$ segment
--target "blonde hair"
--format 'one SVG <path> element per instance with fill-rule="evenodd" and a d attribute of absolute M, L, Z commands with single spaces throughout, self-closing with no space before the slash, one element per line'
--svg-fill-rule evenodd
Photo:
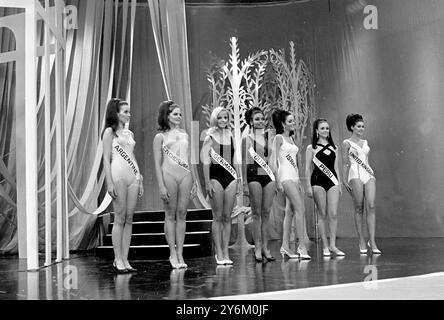
<path fill-rule="evenodd" d="M 231 113 L 226 108 L 222 107 L 218 107 L 214 108 L 210 116 L 210 124 L 209 122 L 210 127 L 218 127 L 217 120 L 217 118 L 220 113 L 220 112 L 225 111 L 228 113 L 229 122 L 227 128 L 229 128 L 231 120 Z"/>
<path fill-rule="evenodd" d="M 226 129 L 229 129 L 231 133 L 231 128 L 230 124 L 231 120 L 231 113 L 226 108 L 222 107 L 217 107 L 215 108 L 214 108 L 210 116 L 210 126 L 207 132 L 207 136 L 210 136 L 218 129 L 217 118 L 220 112 L 225 111 L 228 113 L 229 120 L 227 125 Z"/>

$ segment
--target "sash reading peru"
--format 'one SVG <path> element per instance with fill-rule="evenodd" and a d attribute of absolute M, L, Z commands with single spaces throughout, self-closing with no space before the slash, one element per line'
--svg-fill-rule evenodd
<path fill-rule="evenodd" d="M 237 174 L 234 168 L 221 156 L 212 148 L 210 150 L 210 154 L 211 158 L 215 161 L 225 169 L 236 179 L 237 179 Z"/>
<path fill-rule="evenodd" d="M 349 152 L 349 156 L 360 166 L 365 170 L 373 177 L 375 177 L 374 173 L 360 158 L 351 152 Z"/>
<path fill-rule="evenodd" d="M 130 167 L 133 171 L 134 175 L 135 175 L 137 180 L 140 180 L 140 175 L 137 168 L 135 164 L 131 158 L 121 146 L 116 141 L 115 144 L 114 148 L 117 152 L 125 161 Z"/>
<path fill-rule="evenodd" d="M 331 171 L 331 170 L 322 163 L 318 158 L 314 157 L 313 156 L 313 161 L 316 166 L 335 184 L 333 185 L 339 185 L 339 183 L 336 177 Z"/>
<path fill-rule="evenodd" d="M 163 152 L 174 162 L 185 170 L 189 172 L 190 172 L 190 168 L 187 162 L 185 161 L 174 153 L 164 144 L 163 143 L 162 148 Z"/>
<path fill-rule="evenodd" d="M 275 177 L 270 168 L 264 159 L 257 154 L 252 147 L 250 147 L 249 152 L 254 161 L 260 165 L 265 171 L 271 179 L 273 181 L 275 181 Z"/>

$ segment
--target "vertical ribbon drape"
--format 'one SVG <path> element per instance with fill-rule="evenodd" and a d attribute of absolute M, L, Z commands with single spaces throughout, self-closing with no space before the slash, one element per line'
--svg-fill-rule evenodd
<path fill-rule="evenodd" d="M 189 69 L 187 37 L 186 28 L 185 7 L 184 0 L 147 0 L 149 5 L 150 13 L 155 41 L 163 80 L 168 99 L 173 100 L 182 107 L 185 123 L 185 130 L 190 134 L 192 169 L 195 177 L 198 177 L 198 172 L 196 167 L 199 144 L 199 137 L 193 125 Z M 210 207 L 203 194 L 199 183 L 198 186 L 197 197 L 193 200 L 196 207 Z"/>
<path fill-rule="evenodd" d="M 98 198 L 104 183 L 104 173 L 100 166 L 103 151 L 100 136 L 104 124 L 106 104 L 109 99 L 120 92 L 122 97 L 129 97 L 130 91 L 131 68 L 127 65 L 129 60 L 131 64 L 132 47 L 128 47 L 124 39 L 130 37 L 132 46 L 135 17 L 136 0 L 131 0 L 130 26 L 128 31 L 119 27 L 118 22 L 126 27 L 127 19 L 118 14 L 124 11 L 128 12 L 129 1 L 122 4 L 115 0 L 91 1 L 73 0 L 69 2 L 78 8 L 78 29 L 67 30 L 66 61 L 66 136 L 69 203 L 70 250 L 87 249 L 94 247 L 97 241 L 94 229 L 96 218 L 92 213 L 98 206 Z M 0 79 L 0 97 L 2 101 L 0 119 L 0 175 L 4 178 L 0 182 L 0 250 L 14 253 L 17 249 L 17 235 L 15 197 L 15 121 L 13 116 L 15 89 L 14 75 L 12 64 L 8 63 L 1 66 L 5 72 L 5 77 Z M 42 106 L 44 102 L 44 89 L 42 85 L 38 94 L 38 150 L 42 151 L 43 135 Z M 2 51 L 14 50 L 13 37 L 0 31 L 0 44 Z M 39 171 L 39 200 L 45 190 L 43 178 L 44 158 L 41 153 L 37 158 Z M 43 210 L 44 202 L 39 201 L 39 220 L 43 221 Z M 50 68 L 53 73 L 54 57 L 51 55 Z M 51 139 L 55 138 L 53 121 L 51 128 Z M 55 206 L 55 191 L 53 190 L 51 205 Z M 116 84 L 117 78 L 122 78 L 119 91 Z M 51 181 L 55 182 L 56 172 L 52 170 Z M 40 224 L 39 232 L 44 231 L 44 225 Z M 40 27 L 38 39 L 44 30 Z M 54 223 L 56 210 L 54 206 L 53 219 Z M 131 59 L 121 59 L 122 54 Z M 52 154 L 53 162 L 56 154 Z M 43 242 L 41 234 L 39 239 Z M 102 203 L 101 209 L 105 208 Z"/>

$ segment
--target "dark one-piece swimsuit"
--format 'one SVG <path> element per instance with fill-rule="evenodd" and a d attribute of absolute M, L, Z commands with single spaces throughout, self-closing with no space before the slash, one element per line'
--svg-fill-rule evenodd
<path fill-rule="evenodd" d="M 235 178 L 224 168 L 220 164 L 212 162 L 210 166 L 210 179 L 214 179 L 218 181 L 225 190 Z M 212 136 L 212 145 L 213 149 L 231 165 L 233 165 L 234 147 L 233 138 L 230 139 L 231 143 L 229 145 L 219 144 Z"/>
<path fill-rule="evenodd" d="M 322 148 L 316 153 L 315 157 L 321 162 L 333 173 L 336 178 L 338 177 L 334 167 L 336 156 L 333 146 L 331 144 L 325 145 L 317 144 L 317 146 Z M 328 176 L 324 173 L 315 165 L 311 177 L 311 186 L 319 186 L 325 189 L 326 192 L 335 185 Z"/>
<path fill-rule="evenodd" d="M 272 181 L 270 177 L 260 165 L 255 161 L 249 157 L 250 161 L 254 162 L 247 164 L 247 181 L 248 183 L 256 181 L 260 183 L 263 188 Z M 269 154 L 268 145 L 268 132 L 265 132 L 265 148 L 259 144 L 259 149 L 255 139 L 253 141 L 253 147 L 256 153 L 264 159 L 268 164 L 268 152 Z"/>

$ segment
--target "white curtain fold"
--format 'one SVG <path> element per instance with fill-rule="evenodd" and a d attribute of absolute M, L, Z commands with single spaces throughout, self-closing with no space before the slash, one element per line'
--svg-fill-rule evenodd
<path fill-rule="evenodd" d="M 131 0 L 130 16 L 122 17 L 122 11 L 128 12 L 129 2 L 121 3 L 117 0 L 71 0 L 66 3 L 78 7 L 78 29 L 72 29 L 67 31 L 66 60 L 66 124 L 65 128 L 67 155 L 67 172 L 68 176 L 70 245 L 70 250 L 89 249 L 95 247 L 98 239 L 97 235 L 96 214 L 106 208 L 110 202 L 107 198 L 98 205 L 104 183 L 104 173 L 101 168 L 102 150 L 100 135 L 104 125 L 106 104 L 111 97 L 121 94 L 121 98 L 130 94 L 130 69 L 128 56 L 132 56 L 132 49 L 126 45 L 125 37 L 132 39 L 134 29 L 136 0 Z M 15 172 L 15 122 L 14 109 L 15 77 L 12 63 L 0 65 L 5 76 L 0 78 L 0 98 L 2 102 L 0 111 L 0 251 L 17 252 L 17 244 Z M 44 183 L 44 158 L 41 153 L 38 157 L 39 178 L 38 176 L 40 248 L 44 247 L 44 203 L 42 196 L 45 190 Z M 42 118 L 42 107 L 45 102 L 43 86 L 40 86 L 37 103 L 38 121 L 38 150 L 43 151 L 44 131 L 44 122 Z M 12 39 L 0 29 L 0 44 L 2 52 L 12 48 Z M 53 220 L 55 223 L 56 205 L 55 187 L 52 191 Z M 129 17 L 131 26 L 123 32 L 117 25 L 126 25 Z M 51 141 L 55 142 L 54 123 L 51 123 Z M 56 171 L 54 166 L 51 173 L 51 182 L 55 183 Z M 122 78 L 120 87 L 118 91 L 116 82 L 117 78 Z M 50 69 L 53 74 L 54 57 L 52 55 Z M 44 29 L 39 28 L 38 39 L 40 39 Z M 55 150 L 51 156 L 53 166 L 55 159 Z M 43 78 L 39 76 L 39 82 L 43 83 Z M 116 71 L 121 70 L 121 74 L 116 75 Z M 51 105 L 51 113 L 56 109 Z"/>
<path fill-rule="evenodd" d="M 184 0 L 147 0 L 149 5 L 151 19 L 155 42 L 161 71 L 166 93 L 168 99 L 174 100 L 177 104 L 181 106 L 184 114 L 184 123 L 185 129 L 190 135 L 191 146 L 192 170 L 196 177 L 198 177 L 198 172 L 195 164 L 197 163 L 199 151 L 199 134 L 192 125 L 193 121 L 192 114 L 192 102 L 191 97 L 187 39 L 186 27 L 185 6 Z M 200 184 L 198 184 L 197 198 L 193 199 L 194 205 L 198 208 L 209 208 L 210 206 L 203 195 Z"/>

